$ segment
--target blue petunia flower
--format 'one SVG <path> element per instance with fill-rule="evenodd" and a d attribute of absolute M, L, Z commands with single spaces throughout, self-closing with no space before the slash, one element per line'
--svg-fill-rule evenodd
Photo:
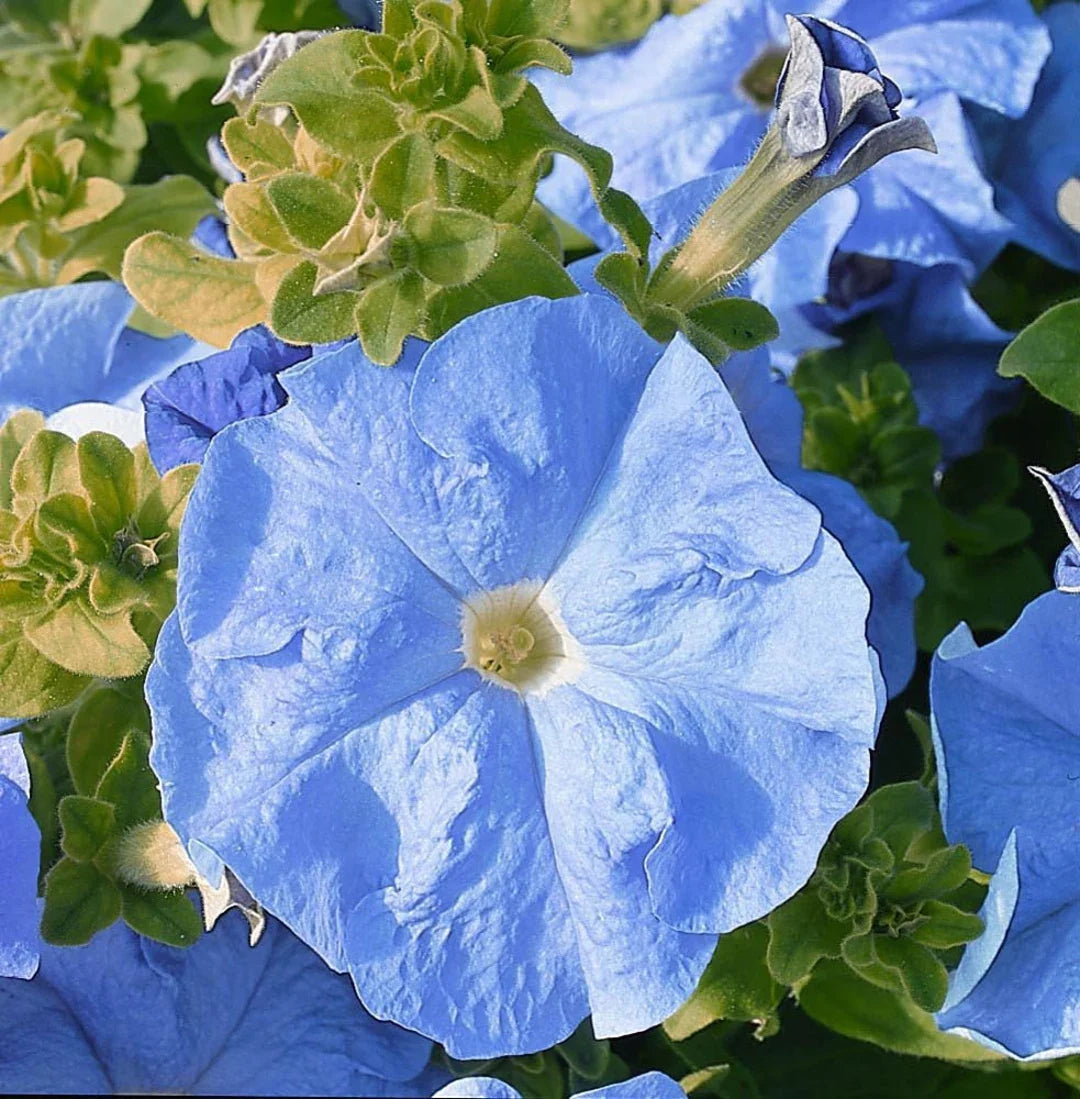
<path fill-rule="evenodd" d="M 1073 593 L 1080 593 L 1080 464 L 1057 475 L 1039 467 L 1029 467 L 1032 474 L 1040 479 L 1047 491 L 1068 538 L 1069 544 L 1059 557 L 1055 567 L 1054 579 L 1057 590 Z"/>
<path fill-rule="evenodd" d="M 141 393 L 151 381 L 169 373 L 175 365 L 211 349 L 183 334 L 162 340 L 126 327 L 135 303 L 122 285 L 107 280 L 25 291 L 0 299 L 0 325 L 5 335 L 0 351 L 0 423 L 19 407 L 32 407 L 48 415 L 84 401 L 138 410 Z"/>
<path fill-rule="evenodd" d="M 996 367 L 1011 335 L 993 322 L 973 299 L 961 269 L 948 263 L 924 269 L 916 265 L 839 252 L 833 255 L 825 301 L 799 307 L 789 298 L 785 304 L 789 310 L 794 305 L 813 327 L 828 331 L 861 315 L 872 314 L 879 322 L 898 361 L 908 373 L 921 422 L 935 431 L 941 440 L 944 458 L 951 460 L 979 449 L 991 421 L 1011 408 L 1021 390 L 1016 380 L 999 377 Z M 785 256 L 794 262 L 793 248 Z"/>
<path fill-rule="evenodd" d="M 950 842 L 965 842 L 971 849 L 975 866 L 995 873 L 982 914 L 988 930 L 968 949 L 953 978 L 948 999 L 938 1018 L 940 1025 L 1019 1058 L 1042 1058 L 1080 1052 L 1080 893 L 1076 872 L 1080 851 L 1080 695 L 1075 686 L 1080 650 L 1080 596 L 1057 591 L 1036 598 L 1005 636 L 979 649 L 964 624 L 944 639 L 934 659 L 931 689 L 934 734 L 939 766 L 943 823 Z"/>
<path fill-rule="evenodd" d="M 860 207 L 844 239 L 845 250 L 925 265 L 954 262 L 970 275 L 987 264 L 1007 238 L 1008 224 L 994 209 L 992 189 L 981 174 L 979 154 L 961 104 L 974 103 L 1015 118 L 1028 108 L 1038 74 L 1049 52 L 1049 37 L 1026 0 L 935 0 L 915 6 L 866 0 L 817 0 L 807 10 L 855 29 L 870 49 L 839 45 L 837 61 L 854 72 L 887 73 L 907 97 L 904 113 L 918 112 L 935 136 L 939 157 L 890 157 L 853 184 Z M 767 128 L 773 103 L 772 93 L 787 47 L 783 4 L 776 0 L 712 0 L 685 16 L 665 16 L 637 45 L 576 60 L 571 77 L 539 72 L 533 77 L 556 116 L 568 129 L 613 152 L 615 163 L 614 183 L 641 201 L 726 166 L 745 162 Z M 599 219 L 582 172 L 561 160 L 538 191 L 545 204 L 592 235 L 599 231 Z"/>
<path fill-rule="evenodd" d="M 907 559 L 906 547 L 890 523 L 876 515 L 851 484 L 831 475 L 803 470 L 801 460 L 803 413 L 797 397 L 785 380 L 770 371 L 770 358 L 775 359 L 771 346 L 733 355 L 720 366 L 720 372 L 744 420 L 751 439 L 774 475 L 820 509 L 826 530 L 838 539 L 871 591 L 871 611 L 867 626 L 868 638 L 879 655 L 890 698 L 905 688 L 913 672 L 916 658 L 915 601 L 924 584 Z M 788 281 L 777 278 L 777 266 L 768 261 L 775 252 L 787 259 L 794 250 L 786 242 L 795 240 L 797 249 L 805 250 L 805 261 L 797 267 L 805 279 L 814 279 L 817 266 L 823 281 L 827 276 L 826 264 L 819 258 L 830 253 L 826 245 L 832 237 L 838 214 L 842 218 L 846 200 L 834 193 L 815 205 L 734 290 L 765 298 Z M 656 229 L 649 256 L 654 263 L 684 235 L 695 214 L 726 186 L 733 174 L 729 170 L 684 185 L 645 204 L 644 209 Z M 573 264 L 569 270 L 583 290 L 601 291 L 592 274 L 600 255 Z M 804 321 L 804 330 L 814 332 L 814 342 L 826 342 L 828 338 Z"/>
<path fill-rule="evenodd" d="M 652 1071 L 626 1081 L 576 1093 L 570 1099 L 686 1099 L 686 1093 L 681 1086 L 664 1073 Z M 489 1077 L 470 1077 L 456 1080 L 436 1092 L 432 1099 L 523 1099 L 519 1091 L 501 1080 Z"/>
<path fill-rule="evenodd" d="M 1011 122 L 989 112 L 978 112 L 976 125 L 989 160 L 990 177 L 996 185 L 998 206 L 1012 224 L 1012 238 L 1063 267 L 1080 271 L 1080 143 L 1072 138 L 1080 92 L 1080 5 L 1073 3 L 1053 3 L 1042 16 L 1053 42 L 1053 51 L 1038 83 L 1031 108 L 1019 122 Z"/>
<path fill-rule="evenodd" d="M 720 932 L 764 915 L 805 882 L 831 826 L 862 794 L 882 700 L 877 662 L 865 640 L 868 592 L 813 508 L 769 476 L 716 372 L 681 339 L 662 350 L 611 300 L 584 296 L 556 301 L 529 299 L 469 317 L 425 351 L 413 342 L 395 371 L 375 370 L 354 343 L 282 374 L 290 402 L 276 414 L 231 425 L 212 442 L 182 526 L 178 614 L 166 624 L 147 683 L 166 815 L 208 878 L 225 861 L 263 903 L 340 971 L 348 969 L 368 1010 L 437 1038 L 457 1057 L 486 1057 L 547 1048 L 568 1036 L 589 1013 L 600 1036 L 640 1031 L 664 1018 L 692 992 Z"/>
<path fill-rule="evenodd" d="M 37 969 L 39 949 L 37 882 L 39 865 L 40 833 L 28 809 L 29 779 L 26 762 L 17 734 L 0 735 L 0 872 L 4 884 L 0 892 L 0 978 L 30 978 Z"/>
<path fill-rule="evenodd" d="M 146 411 L 145 433 L 152 460 L 161 473 L 187 462 L 201 462 L 211 439 L 220 429 L 238 420 L 271 412 L 282 406 L 286 396 L 277 381 L 278 372 L 310 357 L 312 348 L 286 345 L 260 326 L 241 332 L 227 350 L 181 365 L 165 378 L 150 385 L 141 398 Z"/>
<path fill-rule="evenodd" d="M 0 980 L 0 1073 L 5 1091 L 50 1094 L 174 1093 L 220 1095 L 352 1095 L 400 1097 L 430 1095 L 441 1075 L 426 1068 L 432 1046 L 424 1038 L 370 1017 L 356 1001 L 347 980 L 327 969 L 317 956 L 279 924 L 271 923 L 258 947 L 248 948 L 246 923 L 234 913 L 190 949 L 180 950 L 145 939 L 118 923 L 82 947 L 43 947 L 40 971 L 32 981 Z"/>

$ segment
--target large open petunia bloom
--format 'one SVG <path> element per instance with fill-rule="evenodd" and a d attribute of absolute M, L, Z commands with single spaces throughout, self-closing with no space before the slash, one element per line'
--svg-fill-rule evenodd
<path fill-rule="evenodd" d="M 37 970 L 39 950 L 37 883 L 39 860 L 40 834 L 28 808 L 29 776 L 25 759 L 17 734 L 0 735 L 0 865 L 3 869 L 3 887 L 0 891 L 0 978 L 29 978 Z"/>
<path fill-rule="evenodd" d="M 182 529 L 178 613 L 164 629 L 148 684 L 165 813 L 208 878 L 225 862 L 261 902 L 339 970 L 348 969 L 368 1010 L 439 1039 L 458 1058 L 541 1050 L 567 1037 L 588 1013 L 600 1037 L 639 1031 L 663 1019 L 692 992 L 720 933 L 762 916 L 806 882 L 829 830 L 862 794 L 883 695 L 876 657 L 865 640 L 869 593 L 814 508 L 770 476 L 719 376 L 684 340 L 660 348 L 613 301 L 587 295 L 558 301 L 529 299 L 475 315 L 392 371 L 374 369 L 355 344 L 293 368 L 279 378 L 291 398 L 280 412 L 228 426 L 211 444 Z"/>
<path fill-rule="evenodd" d="M 184 951 L 147 940 L 117 924 L 83 947 L 44 947 L 40 971 L 31 981 L 0 980 L 0 1073 L 5 1091 L 53 1094 L 138 1094 L 427 1096 L 446 1076 L 427 1068 L 431 1044 L 416 1034 L 371 1018 L 357 1002 L 346 979 L 329 971 L 314 954 L 279 924 L 272 923 L 257 948 L 248 948 L 246 923 L 234 913 L 194 946 Z"/>
<path fill-rule="evenodd" d="M 931 686 L 933 726 L 940 776 L 942 818 L 949 840 L 969 845 L 975 867 L 994 873 L 983 912 L 987 933 L 968 948 L 954 977 L 939 1023 L 1014 1057 L 1037 1059 L 1080 1053 L 1080 887 L 1075 870 L 1080 859 L 1080 701 L 1075 672 L 1080 656 L 1080 596 L 1077 592 L 1077 521 L 1080 517 L 1080 466 L 1056 476 L 1037 469 L 1069 534 L 1070 544 L 1059 561 L 1055 578 L 1059 589 L 1035 599 L 1005 636 L 980 649 L 964 624 L 943 641 L 934 659 Z"/>

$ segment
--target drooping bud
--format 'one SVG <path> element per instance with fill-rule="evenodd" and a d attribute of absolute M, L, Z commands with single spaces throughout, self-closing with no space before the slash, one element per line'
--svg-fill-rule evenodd
<path fill-rule="evenodd" d="M 927 124 L 919 117 L 901 118 L 897 111 L 902 99 L 899 87 L 881 73 L 870 47 L 857 34 L 825 19 L 787 16 L 792 45 L 777 86 L 775 118 L 747 168 L 709 208 L 685 242 L 662 264 L 649 291 L 653 301 L 687 310 L 713 297 L 764 253 L 795 220 L 823 195 L 849 182 L 891 153 L 912 149 L 937 152 Z"/>

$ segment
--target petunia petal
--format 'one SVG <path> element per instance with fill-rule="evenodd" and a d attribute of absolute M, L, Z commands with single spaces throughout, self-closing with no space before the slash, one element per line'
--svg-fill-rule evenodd
<path fill-rule="evenodd" d="M 18 734 L 0 735 L 0 857 L 4 886 L 0 893 L 0 977 L 32 977 L 37 968 L 40 940 L 38 932 L 39 912 L 37 896 L 37 880 L 41 836 L 28 807 L 29 774 Z"/>

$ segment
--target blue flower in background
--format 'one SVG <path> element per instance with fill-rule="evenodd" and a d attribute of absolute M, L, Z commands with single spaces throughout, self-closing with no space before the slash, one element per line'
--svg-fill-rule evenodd
<path fill-rule="evenodd" d="M 17 734 L 0 735 L 0 865 L 4 885 L 0 892 L 0 978 L 31 978 L 37 969 L 39 948 L 37 883 L 41 836 L 28 808 L 29 778 L 26 762 Z"/>
<path fill-rule="evenodd" d="M 211 349 L 183 334 L 166 340 L 149 336 L 126 326 L 135 303 L 122 285 L 113 282 L 101 281 L 25 291 L 0 299 L 0 325 L 5 335 L 0 350 L 0 423 L 19 407 L 32 407 L 48 415 L 75 404 L 93 401 L 138 410 L 141 393 L 151 381 L 170 372 L 175 365 Z"/>
<path fill-rule="evenodd" d="M 285 402 L 285 394 L 277 380 L 278 372 L 311 356 L 311 348 L 285 345 L 260 326 L 240 332 L 229 349 L 180 366 L 165 378 L 151 385 L 143 395 L 146 437 L 152 460 L 160 472 L 188 462 L 201 462 L 212 437 L 231 422 L 272 412 Z"/>
<path fill-rule="evenodd" d="M 664 352 L 610 300 L 589 296 L 555 301 L 529 299 L 469 317 L 424 352 L 414 342 L 395 371 L 375 370 L 354 343 L 283 374 L 290 401 L 279 413 L 229 426 L 211 444 L 182 529 L 178 614 L 164 628 L 148 683 L 165 812 L 202 872 L 213 878 L 222 860 L 335 969 L 348 969 L 369 1010 L 437 1038 L 458 1058 L 542 1050 L 567 1037 L 589 1013 L 600 1036 L 640 1031 L 668 1016 L 694 989 L 719 933 L 765 914 L 805 882 L 831 826 L 861 795 L 881 704 L 877 662 L 865 640 L 868 592 L 813 508 L 769 476 L 716 372 L 680 338 Z"/>
<path fill-rule="evenodd" d="M 1080 657 L 1080 597 L 1055 590 L 1033 601 L 1005 636 L 979 649 L 964 624 L 942 642 L 933 663 L 931 696 L 944 828 L 949 841 L 967 843 L 977 868 L 995 872 L 982 914 L 988 930 L 967 950 L 955 974 L 938 1023 L 1016 1057 L 1034 1058 L 1080 1052 L 1080 892 L 1076 871 L 1080 855 L 1080 703 L 1076 672 Z"/>
<path fill-rule="evenodd" d="M 1008 225 L 994 209 L 992 189 L 981 174 L 979 156 L 960 101 L 979 104 L 1013 118 L 1024 114 L 1049 48 L 1048 36 L 1026 0 L 946 0 L 917 5 L 883 4 L 873 0 L 821 0 L 808 6 L 810 14 L 837 20 L 865 37 L 878 63 L 912 101 L 905 112 L 917 111 L 935 135 L 939 157 L 890 157 L 853 184 L 861 204 L 843 242 L 846 250 L 928 265 L 952 261 L 972 274 L 987 264 L 1005 241 Z M 555 115 L 572 131 L 612 152 L 615 160 L 614 184 L 642 200 L 729 165 L 745 162 L 768 125 L 776 80 L 787 49 L 783 4 L 776 0 L 712 0 L 684 17 L 666 16 L 635 46 L 576 60 L 572 77 L 539 72 L 534 78 Z M 560 160 L 538 194 L 550 207 L 594 236 L 600 223 L 582 173 Z"/>
<path fill-rule="evenodd" d="M 1080 143 L 1070 137 L 1075 129 L 1077 104 L 1080 100 L 1080 4 L 1069 2 L 1052 4 L 1042 15 L 1053 41 L 1053 51 L 1038 84 L 1030 111 L 1016 124 L 984 110 L 976 113 L 976 126 L 987 154 L 990 179 L 996 184 L 998 206 L 1013 225 L 1012 238 L 1063 267 L 1080 271 Z"/>
<path fill-rule="evenodd" d="M 974 452 L 980 447 L 989 423 L 1011 407 L 1021 389 L 1015 381 L 998 376 L 996 367 L 1011 335 L 994 324 L 969 293 L 962 270 L 949 263 L 928 268 L 905 263 L 837 252 L 833 256 L 825 302 L 802 305 L 801 312 L 813 327 L 829 331 L 861 315 L 874 314 L 900 363 L 909 375 L 921 422 L 938 433 L 946 460 Z"/>
<path fill-rule="evenodd" d="M 570 1099 L 686 1099 L 686 1094 L 680 1085 L 663 1073 L 653 1071 L 626 1081 L 574 1094 Z M 521 1092 L 500 1080 L 489 1077 L 470 1077 L 454 1081 L 435 1093 L 432 1099 L 522 1099 Z"/>
<path fill-rule="evenodd" d="M 372 1018 L 359 1006 L 347 980 L 327 969 L 320 959 L 278 923 L 271 923 L 258 947 L 248 948 L 246 923 L 234 913 L 190 949 L 180 950 L 144 939 L 118 923 L 82 947 L 43 947 L 40 970 L 32 981 L 0 980 L 0 1074 L 6 1091 L 32 1093 L 182 1093 L 187 1094 L 425 1096 L 446 1077 L 426 1068 L 432 1046 L 420 1036 Z"/>

